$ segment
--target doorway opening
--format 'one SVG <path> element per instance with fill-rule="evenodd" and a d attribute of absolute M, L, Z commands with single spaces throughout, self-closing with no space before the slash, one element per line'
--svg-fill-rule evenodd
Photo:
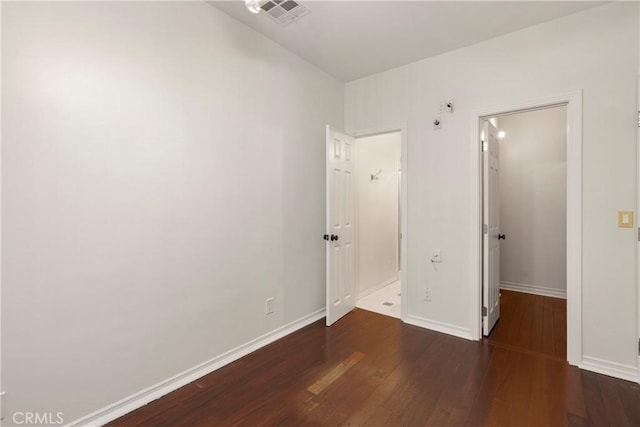
<path fill-rule="evenodd" d="M 356 307 L 400 319 L 402 295 L 401 287 L 401 200 L 402 169 L 401 165 L 402 137 L 399 131 L 356 138 L 356 148 L 356 240 L 357 244 L 356 267 L 356 280 L 357 300 Z"/>
<path fill-rule="evenodd" d="M 353 310 L 359 298 L 363 307 L 370 310 L 374 307 L 365 306 L 367 296 L 373 298 L 374 292 L 384 290 L 391 294 L 383 298 L 376 311 L 405 320 L 406 314 L 406 304 L 401 304 L 401 295 L 406 295 L 407 285 L 407 204 L 407 171 L 406 156 L 401 155 L 407 151 L 406 124 L 362 131 L 353 136 L 327 125 L 326 140 L 326 229 L 323 239 L 326 243 L 326 325 L 330 326 Z M 358 163 L 360 146 L 364 147 L 360 164 Z"/>
<path fill-rule="evenodd" d="M 578 365 L 582 362 L 581 317 L 581 92 L 479 112 L 472 115 L 474 122 L 474 149 L 472 166 L 477 165 L 476 181 L 477 203 L 473 207 L 477 215 L 474 224 L 478 231 L 473 250 L 477 252 L 478 281 L 474 283 L 472 313 L 477 313 L 474 339 L 487 338 L 490 342 L 518 347 L 568 360 L 570 364 Z"/>
<path fill-rule="evenodd" d="M 567 216 L 566 202 L 567 138 L 566 104 L 483 119 L 481 138 L 483 145 L 483 225 L 483 264 L 483 307 L 487 307 L 483 322 L 483 335 L 493 344 L 514 346 L 566 360 L 566 228 Z"/>

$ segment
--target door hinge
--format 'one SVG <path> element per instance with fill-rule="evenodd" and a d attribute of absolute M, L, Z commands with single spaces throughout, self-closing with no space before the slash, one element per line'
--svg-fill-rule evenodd
<path fill-rule="evenodd" d="M 640 227 L 638 227 L 638 240 L 640 243 Z"/>
<path fill-rule="evenodd" d="M 488 143 L 487 141 L 483 141 L 482 144 L 482 150 L 483 152 L 487 152 L 488 150 Z"/>
<path fill-rule="evenodd" d="M 488 226 L 487 224 L 483 224 L 483 234 L 487 234 L 488 232 Z"/>
<path fill-rule="evenodd" d="M 638 355 L 640 355 L 640 337 L 638 340 Z"/>
<path fill-rule="evenodd" d="M 487 307 L 483 306 L 482 309 L 482 317 L 486 317 L 487 315 Z"/>
<path fill-rule="evenodd" d="M 3 420 L 5 417 L 5 402 L 6 392 L 2 391 L 4 392 L 0 392 L 0 420 Z"/>
<path fill-rule="evenodd" d="M 640 109 L 638 112 L 638 121 L 637 125 L 640 129 Z"/>

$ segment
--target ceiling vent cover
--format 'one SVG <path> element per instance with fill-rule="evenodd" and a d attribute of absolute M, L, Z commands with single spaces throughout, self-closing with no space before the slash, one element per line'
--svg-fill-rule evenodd
<path fill-rule="evenodd" d="M 260 2 L 261 8 L 271 18 L 283 26 L 287 26 L 289 24 L 310 13 L 310 11 L 305 7 L 301 5 L 296 1 L 292 0 L 268 0 Z"/>

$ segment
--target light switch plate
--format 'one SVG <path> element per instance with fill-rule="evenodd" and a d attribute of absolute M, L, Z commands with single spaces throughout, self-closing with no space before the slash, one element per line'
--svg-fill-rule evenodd
<path fill-rule="evenodd" d="M 618 227 L 625 228 L 632 228 L 634 223 L 634 215 L 633 211 L 618 211 Z"/>

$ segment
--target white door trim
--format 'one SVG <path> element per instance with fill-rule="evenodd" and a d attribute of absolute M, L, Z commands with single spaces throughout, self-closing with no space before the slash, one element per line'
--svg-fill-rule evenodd
<path fill-rule="evenodd" d="M 2 303 L 1 299 L 2 293 L 2 262 L 1 264 L 2 256 L 2 226 L 1 228 L 2 220 L 1 221 L 2 213 L 2 196 L 1 192 L 2 184 L 1 180 L 2 150 L 2 140 L 0 137 L 0 331 L 2 328 L 1 323 L 2 315 L 1 311 Z M 2 426 L 2 419 L 5 415 L 5 392 L 3 388 L 2 375 L 1 369 L 2 363 L 2 352 L 1 339 L 0 341 L 0 427 Z M 2 6 L 0 3 L 0 20 L 1 22 L 2 10 Z M 2 135 L 1 128 L 2 128 L 1 117 L 0 119 L 0 135 Z M 2 69 L 1 64 L 2 61 L 0 59 L 0 70 Z M 0 45 L 1 43 L 1 35 L 0 37 Z"/>
<path fill-rule="evenodd" d="M 482 193 L 480 172 L 481 150 L 478 138 L 482 118 L 563 105 L 567 105 L 567 336 L 567 360 L 572 365 L 579 365 L 582 361 L 582 90 L 568 93 L 504 105 L 499 105 L 474 111 L 471 116 L 471 204 L 471 261 L 470 296 L 471 332 L 474 340 L 480 340 L 482 336 L 482 317 L 481 313 L 482 297 Z"/>
<path fill-rule="evenodd" d="M 402 236 L 401 243 L 401 273 L 400 277 L 401 281 L 401 320 L 405 323 L 407 315 L 408 275 L 408 218 L 407 211 L 408 205 L 407 201 L 408 177 L 408 145 L 407 122 L 402 123 L 363 129 L 349 132 L 353 137 L 358 138 L 396 132 L 401 132 L 401 166 L 402 170 L 401 193 L 401 207 L 402 211 L 401 216 L 401 232 Z M 356 278 L 359 273 L 359 266 L 356 262 Z M 359 249 L 356 244 L 356 254 L 358 254 Z M 358 232 L 356 227 L 356 237 Z M 357 236 L 355 241 L 358 242 Z"/>
<path fill-rule="evenodd" d="M 640 222 L 640 215 L 636 215 L 636 224 L 635 224 L 638 235 L 638 247 L 636 264 L 637 296 L 637 304 L 636 308 L 637 318 L 637 326 L 636 337 L 638 341 L 638 357 L 637 355 L 638 376 L 636 382 L 640 383 Z M 638 205 L 635 213 L 640 213 L 640 75 L 638 75 L 637 82 L 637 96 L 638 124 L 636 129 L 637 137 L 637 158 L 636 169 L 637 179 L 636 177 L 637 185 L 637 201 Z"/>

